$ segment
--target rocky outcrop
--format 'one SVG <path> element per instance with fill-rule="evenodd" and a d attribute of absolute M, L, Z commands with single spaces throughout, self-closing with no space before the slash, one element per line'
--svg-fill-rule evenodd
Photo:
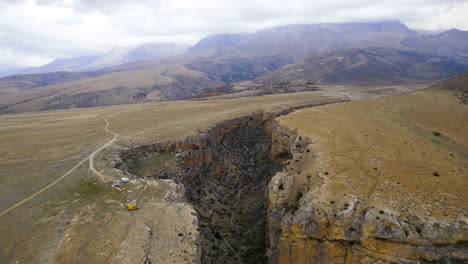
<path fill-rule="evenodd" d="M 465 263 L 467 259 L 467 229 L 465 221 L 449 222 L 419 217 L 415 215 L 404 215 L 397 211 L 382 210 L 369 205 L 364 197 L 343 194 L 340 201 L 324 201 L 319 193 L 315 194 L 309 190 L 324 188 L 325 184 L 324 178 L 328 173 L 306 176 L 309 181 L 306 185 L 297 182 L 300 178 L 293 164 L 289 164 L 283 171 L 276 174 L 269 183 L 269 207 L 268 211 L 269 245 L 269 263 L 429 263 Z M 313 144 L 309 144 L 312 140 L 305 140 L 288 129 L 277 124 L 273 137 L 277 143 L 273 149 L 278 153 L 291 152 L 293 163 L 300 160 L 305 155 L 321 155 L 313 152 Z M 307 190 L 300 189 L 307 185 Z"/>

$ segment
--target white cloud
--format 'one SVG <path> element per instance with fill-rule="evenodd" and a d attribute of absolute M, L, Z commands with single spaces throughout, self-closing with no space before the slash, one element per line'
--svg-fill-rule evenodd
<path fill-rule="evenodd" d="M 45 57 L 38 55 L 14 50 L 6 48 L 2 48 L 0 51 L 0 57 L 2 61 L 0 64 L 0 69 L 4 68 L 5 69 L 10 68 L 14 69 L 15 68 L 20 68 L 26 66 L 24 65 L 31 66 L 39 66 L 50 62 L 53 59 L 49 57 Z"/>
<path fill-rule="evenodd" d="M 205 35 L 227 32 L 252 32 L 262 28 L 295 23 L 353 22 L 359 21 L 399 20 L 414 29 L 438 30 L 454 28 L 468 30 L 468 0 L 398 0 L 386 1 L 364 0 L 335 0 L 321 1 L 299 0 L 239 0 L 235 1 L 225 0 L 112 0 L 0 0 L 0 56 L 0 67 L 36 65 L 50 59 L 76 56 L 101 54 L 116 46 L 126 46 L 149 42 L 183 42 L 193 44 Z"/>

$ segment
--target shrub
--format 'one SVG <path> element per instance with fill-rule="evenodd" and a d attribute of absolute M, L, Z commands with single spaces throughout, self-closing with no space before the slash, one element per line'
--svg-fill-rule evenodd
<path fill-rule="evenodd" d="M 365 208 L 362 210 L 362 215 L 365 216 L 368 210 L 369 209 Z"/>
<path fill-rule="evenodd" d="M 419 234 L 421 234 L 422 230 L 420 229 L 422 228 L 416 227 L 416 232 Z"/>
<path fill-rule="evenodd" d="M 299 190 L 296 196 L 297 201 L 298 201 L 303 197 L 303 193 L 300 191 Z"/>

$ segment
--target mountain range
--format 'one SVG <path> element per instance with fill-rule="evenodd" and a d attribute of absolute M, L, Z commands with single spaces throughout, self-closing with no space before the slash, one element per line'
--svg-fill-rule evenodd
<path fill-rule="evenodd" d="M 328 85 L 374 85 L 428 83 L 438 82 L 468 70 L 468 31 L 451 30 L 437 34 L 421 34 L 396 21 L 379 22 L 296 25 L 283 26 L 260 30 L 254 33 L 222 34 L 205 37 L 193 46 L 172 43 L 158 44 L 146 44 L 131 48 L 117 48 L 102 56 L 58 60 L 43 66 L 26 70 L 32 72 L 45 72 L 40 74 L 24 74 L 0 78 L 0 112 L 16 112 L 131 103 L 185 99 L 198 96 L 211 89 L 224 93 L 236 92 L 247 89 L 275 91 L 269 88 L 280 85 L 299 86 L 309 83 Z"/>
<path fill-rule="evenodd" d="M 191 46 L 187 44 L 173 43 L 148 43 L 132 47 L 116 47 L 105 54 L 101 56 L 88 56 L 73 58 L 61 59 L 57 59 L 43 66 L 35 67 L 20 70 L 16 73 L 22 74 L 41 73 L 63 71 L 68 71 L 77 72 L 97 70 L 100 69 L 138 61 L 150 60 L 168 56 L 176 55 L 185 53 Z"/>
<path fill-rule="evenodd" d="M 261 85 L 265 86 L 273 84 L 285 84 L 299 86 L 312 83 L 317 84 L 329 84 L 368 85 L 389 85 L 415 83 L 427 83 L 439 81 L 468 71 L 468 57 L 462 58 L 454 58 L 436 54 L 379 47 L 344 49 L 315 53 L 277 70 L 265 74 L 249 81 L 257 86 Z"/>

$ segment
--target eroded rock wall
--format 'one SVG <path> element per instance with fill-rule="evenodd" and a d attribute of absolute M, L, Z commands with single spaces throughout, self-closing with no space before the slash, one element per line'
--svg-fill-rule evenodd
<path fill-rule="evenodd" d="M 341 194 L 340 201 L 324 201 L 317 190 L 325 188 L 327 184 L 339 184 L 323 180 L 329 173 L 305 176 L 306 181 L 295 166 L 305 155 L 311 156 L 318 155 L 313 149 L 312 139 L 304 139 L 287 128 L 275 123 L 276 127 L 272 136 L 275 142 L 273 149 L 278 153 L 284 153 L 288 151 L 292 154 L 291 160 L 283 171 L 277 173 L 270 182 L 269 187 L 268 225 L 269 231 L 269 263 L 275 264 L 306 263 L 464 263 L 468 260 L 467 249 L 467 230 L 465 221 L 449 222 L 433 219 L 425 219 L 415 216 L 402 215 L 397 211 L 381 210 L 368 205 L 367 199 L 361 196 Z"/>
<path fill-rule="evenodd" d="M 175 180 L 185 186 L 188 201 L 195 207 L 199 214 L 202 237 L 202 263 L 266 263 L 266 208 L 268 200 L 267 186 L 270 179 L 280 168 L 280 164 L 270 159 L 269 152 L 271 145 L 271 138 L 265 124 L 270 122 L 270 117 L 262 114 L 255 114 L 250 117 L 235 120 L 209 132 L 203 144 L 186 150 L 182 150 L 177 154 L 179 173 L 175 174 Z"/>
<path fill-rule="evenodd" d="M 282 169 L 282 161 L 289 157 L 289 153 L 276 153 L 272 148 L 272 123 L 277 114 L 255 113 L 249 116 L 227 121 L 217 125 L 201 135 L 190 137 L 178 142 L 169 142 L 135 147 L 121 152 L 120 157 L 124 160 L 138 153 L 161 152 L 176 152 L 176 168 L 170 173 L 154 175 L 155 178 L 172 178 L 185 189 L 185 198 L 195 209 L 198 213 L 201 235 L 200 242 L 202 254 L 202 263 L 268 263 L 267 250 L 268 245 L 266 212 L 268 203 L 268 184 L 272 176 Z M 124 166 L 124 162 L 118 162 L 120 167 Z"/>

